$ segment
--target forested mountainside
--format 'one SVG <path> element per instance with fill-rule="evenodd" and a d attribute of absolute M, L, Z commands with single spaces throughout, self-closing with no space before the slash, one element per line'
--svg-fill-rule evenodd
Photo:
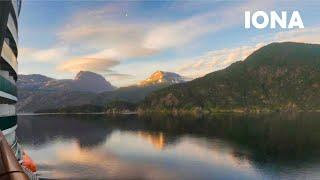
<path fill-rule="evenodd" d="M 278 110 L 282 111 L 297 110 L 320 110 L 320 45 L 288 42 L 282 43 L 273 43 L 263 47 L 253 53 L 244 60 L 237 62 L 222 70 L 211 73 L 205 76 L 186 83 L 173 85 L 158 91 L 151 93 L 142 103 L 140 107 L 142 109 L 164 110 L 181 109 L 189 110 L 192 109 L 198 109 L 212 111 L 261 111 Z"/>

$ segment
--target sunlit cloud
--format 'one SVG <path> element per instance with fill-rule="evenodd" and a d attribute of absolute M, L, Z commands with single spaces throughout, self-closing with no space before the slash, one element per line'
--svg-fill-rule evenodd
<path fill-rule="evenodd" d="M 101 72 L 106 72 L 110 71 L 110 68 L 115 67 L 113 66 L 119 65 L 120 62 L 116 60 L 112 59 L 91 58 L 90 58 L 77 58 L 66 61 L 56 68 L 60 71 L 63 71 L 72 72 L 76 73 L 82 70 L 92 71 Z"/>
<path fill-rule="evenodd" d="M 153 49 L 165 49 L 180 46 L 187 43 L 200 36 L 213 30 L 208 26 L 212 25 L 208 22 L 216 15 L 214 14 L 208 14 L 207 16 L 195 17 L 183 21 L 175 22 L 168 24 L 164 24 L 160 25 L 148 32 L 145 38 L 144 45 L 145 47 Z M 216 26 L 217 29 L 220 26 Z"/>
<path fill-rule="evenodd" d="M 320 35 L 319 37 L 320 31 L 320 27 L 316 27 L 314 28 L 310 28 L 300 29 L 277 33 L 273 39 L 273 41 L 281 42 L 288 41 L 298 42 L 311 43 L 320 43 Z"/>
<path fill-rule="evenodd" d="M 110 73 L 106 73 L 105 76 L 109 78 L 108 79 L 115 81 L 121 80 L 125 80 L 130 79 L 134 77 L 133 75 L 121 73 L 116 73 L 112 72 Z"/>
<path fill-rule="evenodd" d="M 185 75 L 185 76 L 194 78 L 203 76 L 211 72 L 225 68 L 236 61 L 243 60 L 247 57 L 253 52 L 264 45 L 263 43 L 259 43 L 259 44 L 252 46 L 245 46 L 233 48 L 219 50 L 211 51 L 200 57 L 190 60 L 183 60 L 187 63 L 181 67 L 177 67 L 176 71 L 180 73 Z"/>
<path fill-rule="evenodd" d="M 122 59 L 123 60 L 132 57 L 139 57 L 146 56 L 153 53 L 154 51 L 150 49 L 144 48 L 139 48 L 131 46 L 124 46 L 120 47 L 108 49 L 103 50 L 96 53 L 87 55 L 82 57 L 74 58 L 70 60 L 60 62 L 58 68 L 58 70 L 62 71 L 73 72 L 77 72 L 81 70 L 88 70 L 101 73 L 103 74 L 106 72 L 110 72 L 112 68 L 120 64 Z"/>
<path fill-rule="evenodd" d="M 111 57 L 116 58 L 120 60 L 124 60 L 128 58 L 139 57 L 149 56 L 154 54 L 156 51 L 152 49 L 142 47 L 138 47 L 140 46 L 129 43 L 118 46 L 113 48 L 105 49 L 104 49 L 94 54 L 93 55 L 93 56 L 100 57 Z"/>
<path fill-rule="evenodd" d="M 40 62 L 53 61 L 57 59 L 58 58 L 62 58 L 66 56 L 67 52 L 67 48 L 63 47 L 59 48 L 53 48 L 45 49 L 27 48 L 21 48 L 19 52 L 19 57 L 24 61 L 36 61 Z"/>
<path fill-rule="evenodd" d="M 87 48 L 96 49 L 104 48 L 102 49 L 110 48 L 123 45 L 127 43 L 133 43 L 139 44 L 143 36 L 144 31 L 144 27 L 142 25 L 119 23 L 121 22 L 107 22 L 103 21 L 101 22 L 97 22 L 93 20 L 89 20 L 91 17 L 87 17 L 89 22 L 74 22 L 63 27 L 57 35 L 61 43 L 67 45 L 71 45 L 78 48 L 79 46 Z"/>
<path fill-rule="evenodd" d="M 125 11 L 134 8 L 134 2 L 129 4 L 125 3 L 108 3 L 104 6 L 96 9 L 83 10 L 76 12 L 69 18 L 67 20 L 57 33 L 59 44 L 73 47 L 70 47 L 76 50 L 89 49 L 97 53 L 102 51 L 113 50 L 117 49 L 118 54 L 122 54 L 125 50 L 121 48 L 143 52 L 145 48 L 140 45 L 147 30 L 150 26 L 149 23 L 143 22 L 136 22 L 124 19 Z M 142 51 L 138 49 L 142 47 Z"/>

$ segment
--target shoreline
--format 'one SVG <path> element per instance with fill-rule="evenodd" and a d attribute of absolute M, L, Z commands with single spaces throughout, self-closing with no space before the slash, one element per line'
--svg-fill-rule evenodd
<path fill-rule="evenodd" d="M 282 113 L 320 113 L 320 110 L 306 110 L 286 111 L 229 111 L 216 111 L 214 112 L 206 111 L 198 112 L 181 110 L 183 111 L 172 111 L 174 110 L 168 111 L 145 111 L 137 110 L 139 111 L 125 112 L 114 113 L 106 112 L 77 112 L 79 113 L 71 112 L 66 112 L 46 113 L 17 113 L 17 116 L 31 116 L 52 115 L 141 115 L 160 114 L 164 114 L 176 116 L 183 115 L 209 115 L 230 113 L 235 114 L 261 114 Z"/>
<path fill-rule="evenodd" d="M 69 113 L 65 112 L 63 113 L 17 113 L 17 116 L 30 116 L 47 115 L 77 115 L 86 114 L 91 115 L 89 114 L 94 115 L 105 115 L 103 114 L 107 115 L 114 114 L 125 115 L 138 114 L 137 112 L 117 113 L 100 112 L 89 112 Z"/>

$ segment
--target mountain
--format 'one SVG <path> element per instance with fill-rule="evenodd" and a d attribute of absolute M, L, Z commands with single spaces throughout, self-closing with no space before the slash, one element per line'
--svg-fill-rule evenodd
<path fill-rule="evenodd" d="M 106 91 L 111 91 L 115 89 L 115 87 L 111 85 L 108 81 L 106 81 L 104 77 L 98 74 L 92 72 L 86 71 L 80 71 L 73 80 L 69 79 L 59 80 L 36 74 L 28 75 L 19 75 L 17 85 L 19 89 L 37 90 L 64 91 L 74 91 L 89 92 L 98 93 Z"/>
<path fill-rule="evenodd" d="M 46 86 L 46 84 L 50 81 L 54 81 L 55 79 L 45 76 L 38 74 L 32 74 L 30 75 L 19 75 L 18 78 L 17 85 L 19 89 L 28 89 L 32 90 L 37 89 L 41 89 L 41 88 Z"/>
<path fill-rule="evenodd" d="M 17 108 L 18 112 L 34 112 L 40 109 L 52 109 L 70 106 L 76 106 L 88 104 L 92 104 L 95 99 L 99 93 L 107 91 L 111 91 L 116 88 L 113 86 L 100 75 L 92 72 L 86 71 L 80 71 L 75 77 L 74 79 L 69 79 L 59 80 L 37 74 L 27 75 L 19 75 L 17 83 L 18 91 L 18 99 Z"/>
<path fill-rule="evenodd" d="M 98 74 L 92 72 L 86 71 L 80 71 L 75 77 L 73 80 L 68 80 L 70 79 L 64 80 L 60 80 L 50 81 L 41 89 L 50 90 L 55 90 L 60 91 L 58 90 L 69 91 L 76 91 L 89 92 L 98 93 L 106 91 L 111 91 L 115 89 L 115 87 L 111 85 L 108 81 L 106 81 L 104 77 Z"/>
<path fill-rule="evenodd" d="M 156 84 L 141 86 L 131 86 L 118 88 L 118 89 L 114 91 L 101 93 L 97 95 L 94 101 L 97 104 L 101 105 L 106 102 L 108 102 L 114 100 L 118 100 L 130 102 L 137 103 L 143 100 L 146 96 L 155 91 L 169 86 L 171 84 L 167 84 L 164 83 L 160 84 Z"/>
<path fill-rule="evenodd" d="M 139 85 L 144 86 L 158 84 L 165 84 L 163 83 L 170 84 L 175 84 L 179 83 L 184 82 L 183 76 L 182 78 L 179 74 L 178 74 L 171 72 L 159 71 L 157 71 L 154 73 L 148 78 L 147 79 L 140 82 Z"/>
<path fill-rule="evenodd" d="M 46 110 L 59 112 L 64 110 L 79 109 L 86 107 L 88 105 L 103 107 L 110 102 L 116 101 L 124 101 L 130 103 L 137 103 L 143 100 L 146 96 L 155 91 L 170 86 L 167 84 L 161 84 L 157 85 L 141 86 L 136 86 L 122 87 L 115 90 L 101 93 L 84 92 L 74 91 L 57 91 L 35 90 L 29 90 L 19 89 L 18 94 L 19 100 L 17 104 L 17 108 L 18 112 L 50 112 Z"/>
<path fill-rule="evenodd" d="M 53 109 L 71 106 L 76 106 L 81 105 L 92 104 L 92 100 L 98 95 L 95 93 L 88 92 L 72 91 L 57 91 L 35 90 L 30 90 L 18 89 L 18 98 L 19 100 L 16 106 L 18 112 L 34 112 L 43 109 Z"/>
<path fill-rule="evenodd" d="M 104 104 L 115 100 L 119 101 L 123 101 L 131 103 L 137 103 L 143 100 L 146 96 L 155 91 L 162 89 L 171 85 L 174 84 L 185 82 L 183 78 L 178 74 L 171 72 L 157 71 L 150 76 L 150 77 L 145 80 L 140 82 L 139 85 L 133 85 L 131 86 L 118 88 L 117 90 L 109 92 L 104 92 L 99 94 L 93 101 L 96 104 L 101 106 L 102 105 L 106 105 Z"/>
<path fill-rule="evenodd" d="M 95 107 L 105 107 L 106 104 L 115 100 L 120 101 L 124 101 L 130 103 L 136 103 L 143 100 L 148 95 L 152 92 L 171 85 L 167 83 L 153 84 L 142 86 L 135 85 L 135 86 L 122 87 L 111 91 L 105 91 L 107 87 L 111 84 L 107 82 L 100 76 L 93 73 L 83 71 L 78 73 L 74 80 L 58 80 L 40 75 L 19 75 L 18 86 L 18 96 L 19 100 L 17 104 L 17 108 L 18 112 L 45 112 L 46 110 L 55 111 L 61 111 L 74 109 L 79 110 L 90 106 Z"/>
<path fill-rule="evenodd" d="M 177 109 L 190 110 L 204 110 L 213 112 L 220 111 L 290 111 L 295 110 L 312 111 L 316 111 L 320 110 L 320 45 L 288 42 L 283 43 L 273 43 L 261 48 L 253 53 L 244 60 L 237 62 L 222 70 L 214 72 L 202 77 L 189 82 L 173 85 L 150 94 L 142 103 L 140 109 L 167 110 Z"/>

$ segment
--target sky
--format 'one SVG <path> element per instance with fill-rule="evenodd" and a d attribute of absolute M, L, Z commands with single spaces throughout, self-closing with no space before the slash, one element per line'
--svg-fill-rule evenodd
<path fill-rule="evenodd" d="M 19 74 L 40 74 L 59 79 L 73 78 L 80 70 L 92 71 L 102 75 L 114 85 L 119 87 L 136 84 L 158 70 L 175 72 L 188 79 L 193 79 L 214 71 L 222 69 L 239 60 L 243 60 L 254 51 L 268 43 L 290 41 L 312 43 L 320 43 L 320 2 L 314 1 L 204 1 L 78 1 L 39 1 L 23 0 L 19 22 Z M 267 12 L 274 11 L 278 12 L 287 11 L 289 20 L 293 11 L 299 11 L 305 28 L 282 29 L 278 27 L 274 29 L 269 28 L 261 29 L 244 29 L 244 11 L 254 12 L 260 10 Z"/>

